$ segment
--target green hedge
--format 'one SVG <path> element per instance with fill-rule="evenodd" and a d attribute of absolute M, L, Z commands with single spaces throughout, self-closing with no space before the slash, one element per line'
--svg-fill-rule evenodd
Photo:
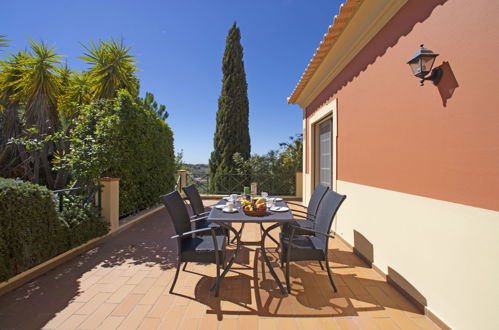
<path fill-rule="evenodd" d="M 127 91 L 120 91 L 115 100 L 94 103 L 82 109 L 76 125 L 72 132 L 73 141 L 71 147 L 70 158 L 74 172 L 79 179 L 88 182 L 97 177 L 115 177 L 120 178 L 120 194 L 119 199 L 120 216 L 126 216 L 159 203 L 159 196 L 174 189 L 174 163 L 173 134 L 167 123 L 159 117 L 152 107 L 141 98 L 131 96 Z"/>
<path fill-rule="evenodd" d="M 73 206 L 72 211 L 61 214 L 57 212 L 53 194 L 46 187 L 20 181 L 0 178 L 0 239 L 0 281 L 4 281 L 11 277 L 43 262 L 59 254 L 92 238 L 103 235 L 108 231 L 106 224 L 101 221 L 91 209 Z"/>

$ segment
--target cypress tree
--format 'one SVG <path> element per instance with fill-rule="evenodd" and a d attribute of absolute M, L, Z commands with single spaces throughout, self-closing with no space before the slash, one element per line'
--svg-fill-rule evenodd
<path fill-rule="evenodd" d="M 240 153 L 244 159 L 249 159 L 251 149 L 249 131 L 249 103 L 247 93 L 247 84 L 243 58 L 243 49 L 240 42 L 240 31 L 235 22 L 228 33 L 222 65 L 223 78 L 221 94 L 218 100 L 218 109 L 216 117 L 216 131 L 214 137 L 214 151 L 212 152 L 209 164 L 210 170 L 210 186 L 212 192 L 221 192 L 228 189 L 233 190 L 239 190 L 243 188 L 233 184 L 235 179 L 223 174 L 232 174 L 236 173 L 233 158 L 233 153 Z"/>

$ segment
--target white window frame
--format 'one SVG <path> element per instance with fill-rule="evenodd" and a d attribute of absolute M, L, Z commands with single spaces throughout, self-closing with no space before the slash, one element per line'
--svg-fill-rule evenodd
<path fill-rule="evenodd" d="M 332 119 L 331 128 L 331 136 L 332 152 L 331 157 L 332 161 L 331 172 L 331 186 L 333 190 L 337 191 L 337 130 L 338 132 L 337 125 L 337 99 L 334 100 L 318 109 L 309 119 L 309 134 L 308 138 L 310 142 L 311 147 L 309 151 L 310 168 L 312 176 L 310 181 L 311 183 L 310 191 L 313 191 L 318 180 L 319 175 L 318 170 L 318 150 L 319 146 L 318 144 L 319 126 L 326 120 Z"/>

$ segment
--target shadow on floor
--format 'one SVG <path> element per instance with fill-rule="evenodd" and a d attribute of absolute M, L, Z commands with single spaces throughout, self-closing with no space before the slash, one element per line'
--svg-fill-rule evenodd
<path fill-rule="evenodd" d="M 158 265 L 163 269 L 168 269 L 176 266 L 176 241 L 169 239 L 172 234 L 166 211 L 162 209 L 143 221 L 117 235 L 106 240 L 96 248 L 65 263 L 15 290 L 0 297 L 0 329 L 8 328 L 25 329 L 40 329 L 59 312 L 82 293 L 79 281 L 84 274 L 98 267 L 104 268 L 113 267 L 125 264 L 134 265 L 144 264 L 149 266 Z M 26 311 L 30 311 L 31 317 L 26 317 Z"/>
<path fill-rule="evenodd" d="M 269 317 L 334 317 L 357 316 L 362 312 L 384 311 L 388 308 L 397 309 L 414 313 L 419 313 L 415 307 L 401 296 L 396 295 L 396 299 L 387 295 L 383 291 L 392 292 L 393 288 L 381 278 L 377 280 L 356 275 L 351 269 L 369 269 L 366 265 L 351 252 L 335 249 L 330 252 L 334 255 L 341 255 L 342 259 L 353 260 L 350 265 L 335 262 L 333 269 L 335 281 L 338 287 L 338 292 L 334 293 L 330 285 L 326 272 L 321 270 L 317 262 L 305 262 L 293 263 L 290 268 L 292 291 L 287 297 L 281 295 L 277 285 L 269 273 L 262 271 L 261 251 L 258 247 L 255 251 L 253 270 L 252 276 L 238 271 L 238 264 L 221 283 L 220 297 L 214 297 L 210 290 L 215 278 L 197 273 L 201 276 L 195 287 L 193 296 L 175 292 L 174 294 L 203 304 L 208 307 L 207 312 L 218 316 L 219 321 L 223 319 L 223 315 L 253 315 Z M 273 248 L 272 253 L 268 253 L 273 265 L 278 269 L 278 255 Z M 350 272 L 346 274 L 338 273 L 338 269 Z M 278 276 L 283 279 L 282 272 Z"/>

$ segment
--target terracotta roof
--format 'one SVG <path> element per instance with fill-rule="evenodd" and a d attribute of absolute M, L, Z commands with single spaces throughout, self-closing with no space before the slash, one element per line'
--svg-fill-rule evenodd
<path fill-rule="evenodd" d="M 299 96 L 326 56 L 350 20 L 354 15 L 356 11 L 364 0 L 346 0 L 340 7 L 339 14 L 335 16 L 333 23 L 328 28 L 328 30 L 316 51 L 307 67 L 301 77 L 297 85 L 288 99 L 288 104 L 294 104 Z"/>

